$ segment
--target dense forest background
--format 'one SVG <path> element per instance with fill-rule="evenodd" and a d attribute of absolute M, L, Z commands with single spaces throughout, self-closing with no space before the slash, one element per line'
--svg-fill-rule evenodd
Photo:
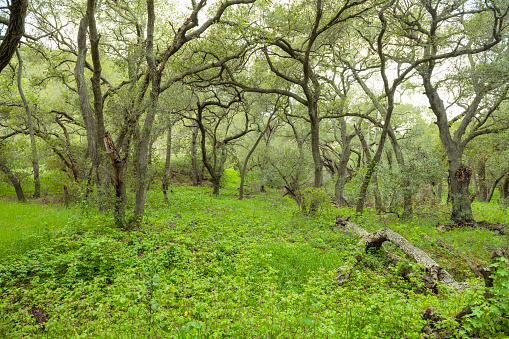
<path fill-rule="evenodd" d="M 300 205 L 311 196 L 327 192 L 339 205 L 355 205 L 359 215 L 367 202 L 379 211 L 411 215 L 413 204 L 447 195 L 452 205 L 451 220 L 458 224 L 473 224 L 470 200 L 491 201 L 497 187 L 502 200 L 508 198 L 507 134 L 507 7 L 503 2 L 421 1 L 276 2 L 247 0 L 208 4 L 204 1 L 191 4 L 105 1 L 72 2 L 31 2 L 27 16 L 25 33 L 14 59 L 1 73 L 1 151 L 3 182 L 16 187 L 19 200 L 25 195 L 65 195 L 65 201 L 93 197 L 101 210 L 114 208 L 119 226 L 129 228 L 142 221 L 146 190 L 161 187 L 167 199 L 168 186 L 177 174 L 187 176 L 194 186 L 206 180 L 212 183 L 214 195 L 219 193 L 226 167 L 241 173 L 240 199 L 247 187 L 284 188 Z"/>
<path fill-rule="evenodd" d="M 349 263 L 343 273 L 355 269 L 359 262 L 367 268 L 377 268 L 379 257 L 353 263 L 346 258 L 357 251 L 353 235 L 331 240 L 336 227 L 356 233 L 369 248 L 388 240 L 408 256 L 406 245 L 390 232 L 377 239 L 345 217 L 350 215 L 371 232 L 380 226 L 393 227 L 429 252 L 426 232 L 466 232 L 475 239 L 474 261 L 507 265 L 502 251 L 490 258 L 491 252 L 508 242 L 488 235 L 486 228 L 507 234 L 507 206 L 509 202 L 509 5 L 508 1 L 430 0 L 413 1 L 397 0 L 297 0 L 155 1 L 93 0 L 73 1 L 14 0 L 0 2 L 0 196 L 16 196 L 19 201 L 63 203 L 81 226 L 60 235 L 64 238 L 92 233 L 79 250 L 67 248 L 78 261 L 97 254 L 97 266 L 85 267 L 69 281 L 70 268 L 53 273 L 28 265 L 21 277 L 12 265 L 0 272 L 0 287 L 7 292 L 6 280 L 14 279 L 21 289 L 31 273 L 44 271 L 69 289 L 76 281 L 112 284 L 120 267 L 105 265 L 111 259 L 102 246 L 127 259 L 130 254 L 116 245 L 138 246 L 135 257 L 154 252 L 143 274 L 132 270 L 146 286 L 142 298 L 149 315 L 142 328 L 152 335 L 172 332 L 169 323 L 156 322 L 156 272 L 160 269 L 183 270 L 220 230 L 213 228 L 190 237 L 205 242 L 197 248 L 183 240 L 167 248 L 158 242 L 167 235 L 173 239 L 181 228 L 202 222 L 185 219 L 200 213 L 225 214 L 241 212 L 260 221 L 265 213 L 285 213 L 302 228 L 306 220 L 315 227 L 332 227 L 324 246 L 315 244 L 332 262 L 314 265 L 312 270 L 330 270 L 340 259 Z M 455 304 L 498 306 L 499 312 L 490 308 L 476 327 L 463 326 L 457 317 L 454 335 L 471 337 L 483 333 L 502 333 L 507 327 L 507 302 L 500 301 L 509 285 L 505 269 L 497 270 L 503 286 L 484 299 L 477 289 Z M 237 239 L 212 245 L 220 269 L 258 284 L 271 275 L 269 258 L 252 259 L 268 271 L 244 272 L 235 256 L 240 253 L 262 253 L 262 249 L 237 250 Z M 297 311 L 306 338 L 319 319 L 313 312 L 329 302 L 308 294 L 306 307 Z M 298 295 L 313 284 L 326 284 L 328 274 L 313 282 L 304 269 L 292 291 Z M 268 230 L 252 225 L 263 237 L 293 239 L 295 229 Z M 442 247 L 473 263 L 467 250 L 469 242 L 450 239 L 459 250 L 445 243 Z M 185 322 L 186 310 L 176 334 L 198 331 L 208 321 Z M 457 287 L 457 282 L 429 272 L 437 263 L 416 259 L 436 281 Z M 39 335 L 48 305 L 24 309 L 37 319 Z M 113 226 L 104 243 L 90 227 L 97 222 Z M 427 322 L 445 322 L 459 312 L 450 301 L 447 318 L 427 317 Z M 450 263 L 448 270 L 459 271 L 460 280 L 483 276 L 479 270 L 471 276 Z M 410 337 L 418 337 L 423 324 L 413 318 Z M 400 325 L 386 327 L 388 337 L 402 337 Z M 362 278 L 338 273 L 338 279 L 361 285 Z M 284 290 L 290 280 L 274 273 L 274 283 Z M 198 254 L 195 274 L 214 278 L 213 270 L 203 273 Z M 404 272 L 405 288 L 414 288 L 414 277 Z M 159 220 L 151 206 L 156 208 L 176 223 Z M 328 251 L 339 243 L 350 255 Z M 142 241 L 147 226 L 157 233 Z M 358 324 L 343 337 L 357 337 Z M 299 250 L 293 249 L 281 257 L 295 258 Z M 220 219 L 220 226 L 232 227 L 230 219 Z M 486 267 L 486 285 L 495 270 Z M 19 247 L 38 250 L 33 241 Z M 320 337 L 335 336 L 322 327 Z M 94 274 L 105 274 L 101 283 L 93 279 Z M 494 313 L 504 319 L 490 324 Z M 418 221 L 439 231 L 420 228 Z M 232 197 L 253 201 L 233 203 Z M 390 290 L 398 284 L 383 280 Z M 64 282 L 54 278 L 64 271 Z M 299 231 L 298 241 L 309 239 Z M 413 299 L 420 308 L 426 301 Z M 12 311 L 6 299 L 3 310 Z M 24 254 L 9 247 L 14 256 Z M 267 326 L 271 338 L 274 325 Z M 225 191 L 229 202 L 220 199 Z M 200 294 L 213 289 L 204 286 Z M 257 302 L 245 299 L 247 306 Z"/>

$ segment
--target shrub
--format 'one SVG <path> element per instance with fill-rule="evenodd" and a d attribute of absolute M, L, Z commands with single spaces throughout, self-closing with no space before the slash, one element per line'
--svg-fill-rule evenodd
<path fill-rule="evenodd" d="M 310 187 L 305 189 L 300 192 L 301 196 L 300 203 L 303 214 L 308 214 L 322 210 L 327 210 L 332 207 L 333 203 L 332 200 L 327 193 L 323 188 L 318 188 Z"/>

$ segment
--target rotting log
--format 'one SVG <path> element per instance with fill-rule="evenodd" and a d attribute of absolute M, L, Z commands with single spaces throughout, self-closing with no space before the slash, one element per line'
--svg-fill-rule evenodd
<path fill-rule="evenodd" d="M 353 223 L 339 216 L 335 218 L 337 222 L 335 226 L 345 232 L 352 232 L 359 236 L 359 243 L 363 245 L 362 247 L 366 249 L 371 247 L 375 247 L 384 250 L 387 256 L 392 262 L 396 263 L 405 259 L 391 253 L 382 246 L 384 242 L 389 241 L 399 248 L 409 257 L 419 264 L 423 265 L 426 271 L 427 275 L 422 277 L 427 288 L 436 289 L 436 283 L 440 281 L 459 290 L 465 284 L 456 282 L 452 276 L 429 256 L 426 252 L 417 247 L 392 229 L 388 228 L 383 229 L 370 233 L 354 223 Z M 355 267 L 356 263 L 349 262 L 339 269 L 337 279 L 340 286 L 349 279 L 350 274 L 349 269 Z"/>
<path fill-rule="evenodd" d="M 506 225 L 501 223 L 491 223 L 484 220 L 483 220 L 476 223 L 475 226 L 479 228 L 484 228 L 493 231 L 498 231 L 500 235 L 509 235 L 509 226 Z M 440 224 L 436 226 L 443 231 L 447 230 L 456 229 L 458 225 L 448 225 Z M 462 225 L 465 226 L 473 226 L 471 225 Z"/>
<path fill-rule="evenodd" d="M 477 225 L 483 228 L 485 228 L 493 231 L 497 231 L 501 234 L 499 235 L 509 235 L 509 227 L 506 225 L 500 223 L 494 224 L 483 220 L 483 221 L 478 222 Z"/>

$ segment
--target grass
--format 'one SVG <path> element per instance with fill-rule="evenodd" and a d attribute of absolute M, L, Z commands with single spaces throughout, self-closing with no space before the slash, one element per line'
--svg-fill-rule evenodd
<path fill-rule="evenodd" d="M 65 226 L 71 216 L 79 215 L 79 210 L 75 208 L 66 209 L 59 205 L 52 205 L 32 203 L 21 203 L 16 201 L 0 200 L 0 257 L 9 253 L 20 253 L 29 250 L 42 241 L 49 238 Z"/>
<path fill-rule="evenodd" d="M 460 293 L 449 292 L 414 294 L 419 282 L 405 281 L 393 273 L 397 269 L 376 255 L 367 254 L 353 273 L 348 283 L 340 287 L 335 282 L 337 268 L 343 265 L 356 249 L 357 238 L 331 228 L 337 214 L 352 215 L 353 209 L 322 208 L 317 215 L 303 216 L 292 200 L 269 194 L 258 194 L 241 201 L 237 200 L 237 192 L 233 185 L 214 198 L 209 188 L 174 186 L 169 205 L 164 204 L 160 192 L 149 192 L 143 227 L 127 234 L 114 228 L 111 216 L 90 210 L 82 214 L 78 209 L 5 201 L 0 202 L 2 244 L 0 251 L 10 251 L 11 256 L 0 258 L 0 337 L 63 338 L 371 338 L 420 338 L 425 323 L 420 316 L 420 310 L 433 305 L 444 317 L 452 318 L 464 305 L 482 302 L 482 289 L 473 285 Z M 368 212 L 357 223 L 369 230 L 391 227 L 426 251 L 459 279 L 483 284 L 462 264 L 460 256 L 437 247 L 436 238 L 441 239 L 475 261 L 487 262 L 492 248 L 507 245 L 507 239 L 486 231 L 467 228 L 442 233 L 435 226 L 446 219 L 447 209 L 438 206 L 407 221 Z M 493 205 L 474 205 L 477 218 L 481 212 L 499 222 L 509 223 L 509 213 Z M 27 244 L 21 240 L 31 237 L 44 240 Z"/>

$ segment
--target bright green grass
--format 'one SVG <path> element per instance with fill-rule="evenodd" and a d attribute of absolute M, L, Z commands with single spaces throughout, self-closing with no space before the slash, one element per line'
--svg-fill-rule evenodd
<path fill-rule="evenodd" d="M 27 218 L 47 219 L 53 233 L 43 245 L 0 261 L 0 337 L 13 338 L 26 336 L 36 338 L 343 338 L 421 338 L 424 324 L 419 312 L 431 305 L 450 320 L 466 305 L 484 300 L 482 293 L 475 285 L 459 293 L 450 292 L 414 294 L 416 286 L 397 277 L 381 257 L 366 255 L 354 271 L 347 284 L 338 287 L 335 279 L 338 268 L 345 264 L 357 248 L 357 237 L 332 228 L 336 215 L 353 215 L 353 209 L 325 209 L 312 216 L 302 215 L 294 201 L 275 194 L 255 194 L 242 201 L 237 200 L 237 191 L 234 187 L 222 189 L 219 197 L 212 196 L 210 188 L 175 186 L 166 206 L 160 192 L 149 192 L 142 229 L 128 233 L 115 229 L 111 216 L 90 210 L 86 213 L 52 207 L 5 202 L 4 209 L 34 208 Z M 439 206 L 435 210 L 421 211 L 411 220 L 400 220 L 392 216 L 379 216 L 367 209 L 365 216 L 354 221 L 369 231 L 390 227 L 426 251 L 441 265 L 452 271 L 460 281 L 473 279 L 473 274 L 460 264 L 454 253 L 449 253 L 436 246 L 436 238 L 441 239 L 478 262 L 488 261 L 490 250 L 507 240 L 487 231 L 468 228 L 443 233 L 434 226 L 447 220 L 447 207 Z M 475 206 L 475 214 L 488 213 L 498 221 L 509 220 L 507 213 L 495 205 Z M 43 330 L 30 313 L 33 306 L 43 309 L 51 315 Z M 38 229 L 25 227 L 27 234 Z M 16 218 L 16 212 L 5 219 Z"/>
<path fill-rule="evenodd" d="M 66 225 L 70 217 L 79 214 L 79 210 L 72 208 L 67 208 L 57 205 L 52 205 L 33 203 L 23 203 L 12 201 L 0 200 L 0 256 L 13 252 L 20 253 L 36 246 Z"/>

